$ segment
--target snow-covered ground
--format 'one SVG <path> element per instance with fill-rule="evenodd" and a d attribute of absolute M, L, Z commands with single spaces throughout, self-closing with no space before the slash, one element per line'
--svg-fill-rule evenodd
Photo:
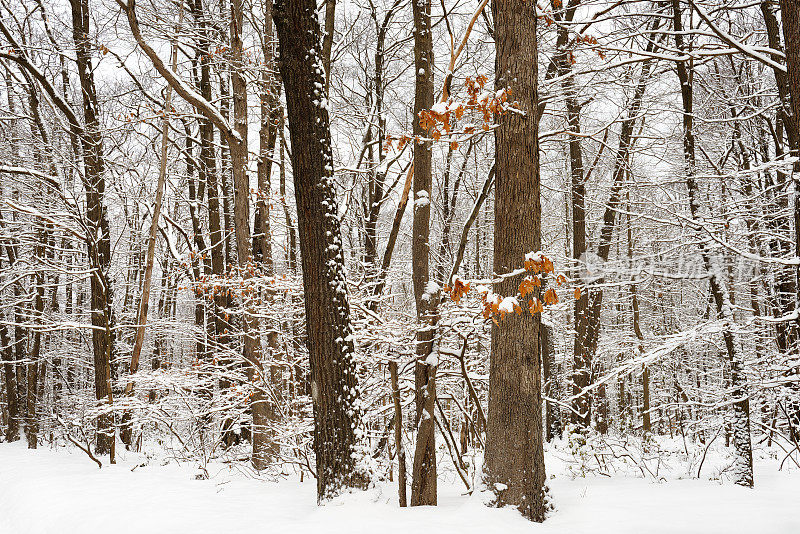
<path fill-rule="evenodd" d="M 752 491 L 707 478 L 720 469 L 710 461 L 703 467 L 704 479 L 681 479 L 679 475 L 661 483 L 629 476 L 605 476 L 569 477 L 556 452 L 548 451 L 548 469 L 556 476 L 548 480 L 556 507 L 544 525 L 530 524 L 511 509 L 494 509 L 483 506 L 480 495 L 462 496 L 463 486 L 440 482 L 440 506 L 402 509 L 396 507 L 396 487 L 387 482 L 369 491 L 346 495 L 320 508 L 315 505 L 315 480 L 271 482 L 255 479 L 225 464 L 209 464 L 209 480 L 195 480 L 198 466 L 150 461 L 150 465 L 135 467 L 143 459 L 130 454 L 116 465 L 98 468 L 79 450 L 59 448 L 29 451 L 20 443 L 0 445 L 0 534 L 116 534 L 291 533 L 295 534 L 360 533 L 380 534 L 399 533 L 590 533 L 594 534 L 717 533 L 800 533 L 800 471 L 793 465 L 778 472 L 779 461 L 761 454 L 756 463 L 757 486 Z"/>

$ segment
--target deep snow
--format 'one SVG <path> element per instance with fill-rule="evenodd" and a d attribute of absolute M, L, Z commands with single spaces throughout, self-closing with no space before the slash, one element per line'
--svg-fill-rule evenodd
<path fill-rule="evenodd" d="M 548 469 L 557 475 L 549 481 L 556 508 L 544 525 L 529 524 L 513 510 L 486 508 L 478 495 L 462 496 L 463 487 L 440 481 L 440 506 L 403 509 L 396 507 L 396 487 L 387 482 L 369 491 L 346 495 L 322 507 L 315 506 L 315 480 L 270 482 L 249 477 L 225 464 L 210 464 L 208 480 L 196 480 L 197 465 L 161 465 L 158 461 L 133 469 L 143 459 L 131 454 L 116 465 L 98 468 L 80 450 L 59 448 L 30 451 L 21 443 L 0 444 L 0 534 L 150 534 L 291 533 L 295 534 L 360 533 L 538 533 L 647 534 L 664 533 L 800 533 L 800 471 L 778 471 L 778 462 L 762 459 L 757 462 L 755 490 L 739 488 L 729 482 L 689 479 L 658 483 L 639 478 L 621 476 L 573 478 L 566 475 L 555 454 L 548 453 Z M 703 468 L 711 476 L 714 467 Z"/>

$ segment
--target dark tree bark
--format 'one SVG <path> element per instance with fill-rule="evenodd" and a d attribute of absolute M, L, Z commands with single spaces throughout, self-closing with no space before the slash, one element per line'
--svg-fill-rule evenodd
<path fill-rule="evenodd" d="M 379 270 L 378 261 L 378 246 L 377 229 L 381 208 L 384 202 L 386 173 L 383 163 L 386 156 L 384 152 L 384 142 L 386 127 L 386 119 L 384 113 L 384 106 L 385 74 L 384 70 L 385 54 L 385 41 L 390 21 L 395 13 L 396 3 L 385 15 L 383 21 L 379 22 L 374 8 L 371 13 L 376 30 L 376 44 L 374 74 L 374 97 L 375 115 L 377 119 L 377 131 L 375 135 L 377 144 L 378 166 L 370 174 L 370 180 L 368 185 L 365 227 L 365 243 L 364 262 L 367 282 L 372 286 L 372 296 L 367 304 L 373 312 L 377 309 L 379 293 L 375 291 L 375 285 L 380 284 L 383 273 Z M 368 128 L 368 135 L 367 142 L 371 141 L 372 131 L 371 124 Z"/>
<path fill-rule="evenodd" d="M 90 46 L 89 25 L 90 16 L 88 0 L 70 0 L 72 11 L 72 25 L 77 67 L 81 88 L 84 119 L 84 127 L 81 139 L 86 197 L 86 211 L 90 234 L 87 241 L 90 264 L 94 270 L 91 279 L 91 314 L 94 361 L 95 393 L 98 401 L 106 399 L 112 401 L 110 366 L 113 350 L 113 339 L 111 327 L 112 294 L 107 276 L 111 258 L 111 244 L 107 210 L 104 204 L 105 191 L 104 162 L 101 129 Z M 111 454 L 113 463 L 114 432 L 111 415 L 104 415 L 98 418 L 98 431 L 96 445 L 96 454 Z"/>
<path fill-rule="evenodd" d="M 426 360 L 432 351 L 435 325 L 438 320 L 438 291 L 431 291 L 429 285 L 430 225 L 432 173 L 432 143 L 414 141 L 412 251 L 412 276 L 418 323 L 415 371 L 416 405 L 416 420 L 419 426 L 417 450 L 413 464 L 411 506 L 437 504 L 437 482 L 434 423 L 435 387 L 428 387 L 428 382 L 435 379 L 435 366 L 429 365 Z M 431 0 L 411 0 L 414 22 L 414 54 L 416 75 L 413 126 L 413 135 L 421 139 L 429 134 L 420 124 L 419 113 L 432 107 L 434 103 L 433 64 L 433 50 L 430 14 Z"/>
<path fill-rule="evenodd" d="M 325 77 L 325 96 L 327 97 L 329 90 L 333 40 L 335 31 L 335 22 L 336 0 L 324 0 L 325 7 L 324 34 L 322 42 L 322 65 L 324 69 Z"/>
<path fill-rule="evenodd" d="M 200 145 L 198 172 L 200 187 L 197 196 L 202 199 L 204 190 L 207 201 L 207 206 L 211 265 L 211 273 L 221 277 L 225 272 L 225 261 L 221 222 L 221 207 L 219 197 L 218 173 L 216 157 L 216 148 L 213 121 L 208 117 L 201 117 L 199 121 Z M 201 0 L 192 0 L 190 6 L 197 28 L 196 45 L 198 49 L 200 75 L 197 79 L 197 87 L 202 97 L 207 101 L 212 101 L 211 66 L 211 42 L 207 25 L 207 15 Z M 227 345 L 229 341 L 228 336 L 224 335 L 226 326 L 220 310 L 229 307 L 229 299 L 226 292 L 220 292 L 214 295 L 213 320 L 208 321 L 211 336 L 217 335 L 217 341 L 222 345 Z M 198 358 L 210 356 L 207 351 L 198 352 Z M 211 391 L 202 392 L 204 397 L 210 398 Z M 194 234 L 196 239 L 204 234 Z"/>
<path fill-rule="evenodd" d="M 796 158 L 800 155 L 800 0 L 780 0 L 781 16 L 786 53 L 786 61 L 787 69 L 786 82 L 790 96 L 791 119 L 787 121 L 787 130 L 795 136 L 790 138 L 792 155 Z M 800 160 L 796 160 L 792 169 L 794 189 L 794 208 L 795 256 L 800 256 Z M 800 437 L 800 388 L 795 387 L 788 393 L 787 412 L 792 434 Z M 796 354 L 800 349 L 797 345 L 797 330 L 800 323 L 800 318 L 795 320 L 792 352 Z M 795 291 L 800 293 L 800 267 L 795 266 Z"/>
<path fill-rule="evenodd" d="M 495 131 L 496 158 L 494 272 L 498 274 L 509 273 L 523 265 L 526 252 L 539 251 L 541 244 L 541 213 L 539 167 L 537 65 L 536 29 L 536 4 L 523 0 L 493 0 L 492 11 L 495 23 L 495 68 L 497 89 L 509 87 L 524 114 L 510 113 L 499 118 L 500 124 Z M 510 314 L 492 328 L 489 395 L 484 476 L 485 484 L 496 496 L 496 505 L 515 505 L 527 519 L 540 522 L 545 518 L 546 498 L 542 424 L 539 343 L 540 317 L 537 313 Z M 516 295 L 520 276 L 507 278 L 495 285 L 494 291 L 502 295 Z"/>
<path fill-rule="evenodd" d="M 199 177 L 206 190 L 212 272 L 216 275 L 222 275 L 225 271 L 225 263 L 221 224 L 218 177 L 215 146 L 214 124 L 209 117 L 200 118 L 200 164 L 198 169 Z M 191 0 L 191 10 L 197 26 L 197 43 L 200 66 L 200 74 L 197 85 L 201 95 L 206 101 L 212 101 L 211 69 L 211 43 L 206 19 L 207 15 L 200 0 Z M 217 306 L 226 306 L 225 302 L 218 302 Z M 218 320 L 218 327 L 222 326 Z"/>
<path fill-rule="evenodd" d="M 202 272 L 206 274 L 212 273 L 210 259 L 206 256 L 200 257 L 199 251 L 206 251 L 206 246 L 198 207 L 203 202 L 205 190 L 201 182 L 199 186 L 195 178 L 195 173 L 197 166 L 193 148 L 194 144 L 192 133 L 188 125 L 184 123 L 185 137 L 186 172 L 189 203 L 189 212 L 192 225 L 194 249 L 197 255 L 193 265 L 193 272 L 195 280 L 199 280 Z M 195 324 L 201 332 L 205 327 L 206 304 L 204 296 L 195 292 Z M 199 335 L 196 345 L 197 360 L 204 361 L 208 358 L 208 347 L 205 335 Z"/>
<path fill-rule="evenodd" d="M 8 420 L 6 430 L 6 441 L 11 442 L 19 440 L 19 431 L 20 425 L 17 392 L 16 375 L 13 363 L 14 359 L 11 340 L 9 336 L 5 325 L 0 325 L 0 356 L 3 360 L 4 380 L 6 395 L 8 415 Z"/>
<path fill-rule="evenodd" d="M 346 488 L 363 486 L 364 479 L 356 464 L 356 429 L 360 424 L 361 414 L 347 295 L 341 234 L 334 184 L 329 117 L 325 102 L 320 30 L 313 0 L 277 0 L 273 11 L 280 47 L 280 70 L 285 90 L 292 150 L 291 155 L 297 206 L 304 289 L 308 347 L 312 377 L 312 394 L 314 409 L 314 449 L 316 457 L 318 500 L 328 499 Z"/>
<path fill-rule="evenodd" d="M 579 102 L 572 70 L 570 52 L 565 45 L 556 58 L 558 75 L 563 78 L 562 85 L 566 100 L 567 122 L 569 130 L 569 154 L 571 174 L 572 257 L 578 269 L 586 261 L 587 241 L 585 197 L 586 196 L 580 123 L 582 106 Z M 587 344 L 588 314 L 589 291 L 584 290 L 575 302 L 573 320 L 576 333 L 574 341 L 572 387 L 574 397 L 571 416 L 572 422 L 586 428 L 591 425 L 591 394 L 578 395 L 590 384 L 593 355 Z M 575 9 L 572 3 L 566 14 L 567 21 L 571 21 Z M 567 26 L 560 26 L 559 31 L 567 31 Z"/>

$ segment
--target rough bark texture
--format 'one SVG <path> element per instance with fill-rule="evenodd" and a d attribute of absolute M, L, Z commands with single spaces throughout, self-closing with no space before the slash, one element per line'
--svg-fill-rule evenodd
<path fill-rule="evenodd" d="M 425 387 L 421 394 L 422 406 L 417 424 L 417 438 L 413 464 L 411 506 L 437 505 L 437 483 L 435 459 L 435 439 L 436 373 L 436 366 L 432 365 L 417 366 L 416 371 L 420 368 L 427 373 Z"/>
<path fill-rule="evenodd" d="M 325 95 L 327 96 L 329 87 L 333 40 L 335 31 L 335 22 L 336 0 L 325 0 L 325 31 L 322 44 L 322 62 L 324 70 L 325 82 Z"/>
<path fill-rule="evenodd" d="M 318 500 L 330 498 L 346 487 L 361 487 L 365 481 L 356 464 L 356 431 L 360 424 L 359 396 L 344 269 L 344 261 L 334 185 L 329 118 L 324 92 L 324 74 L 320 54 L 320 31 L 313 0 L 280 0 L 274 4 L 273 14 L 280 44 L 280 70 L 285 89 L 292 151 L 292 166 L 295 184 L 306 313 L 307 339 L 312 377 L 312 394 L 315 420 L 314 447 L 316 458 Z"/>
<path fill-rule="evenodd" d="M 429 291 L 430 226 L 432 173 L 432 142 L 414 142 L 412 250 L 412 277 L 418 323 L 415 372 L 416 401 L 418 429 L 418 440 L 413 469 L 411 506 L 424 505 L 435 505 L 437 501 L 437 480 L 434 424 L 435 386 L 430 388 L 428 382 L 435 377 L 435 365 L 432 370 L 425 360 L 432 351 L 438 304 L 438 291 Z M 427 132 L 420 126 L 419 113 L 423 110 L 429 110 L 434 104 L 433 65 L 433 53 L 430 12 L 431 0 L 412 0 L 414 24 L 415 92 L 413 130 L 414 135 L 420 138 L 427 136 Z M 430 412 L 425 408 L 430 404 Z"/>
<path fill-rule="evenodd" d="M 86 195 L 86 215 L 89 225 L 90 234 L 87 241 L 89 259 L 93 272 L 91 279 L 91 314 L 94 363 L 95 392 L 97 400 L 111 399 L 110 380 L 110 365 L 113 343 L 111 332 L 111 302 L 110 285 L 106 277 L 110 263 L 111 249 L 107 211 L 104 204 L 105 188 L 103 150 L 99 119 L 99 110 L 94 81 L 94 71 L 91 60 L 89 29 L 89 13 L 88 0 L 71 0 L 73 38 L 75 46 L 76 62 L 81 88 L 84 119 L 84 127 L 81 143 L 83 152 L 84 184 Z M 98 431 L 96 445 L 97 455 L 112 452 L 114 442 L 111 416 L 98 417 Z"/>
<path fill-rule="evenodd" d="M 781 11 L 788 14 L 781 17 L 781 23 L 777 20 L 776 13 L 777 5 L 770 0 L 762 0 L 760 5 L 770 48 L 779 52 L 785 52 L 781 40 L 781 24 L 788 43 L 795 47 L 793 54 L 787 58 L 787 71 L 800 71 L 797 35 L 800 28 L 791 26 L 797 23 L 798 15 L 791 16 L 792 3 L 796 6 L 796 2 L 781 3 Z M 776 113 L 775 157 L 784 156 L 783 141 L 783 133 L 785 131 L 789 146 L 796 150 L 798 139 L 787 72 L 778 68 L 772 67 L 781 106 Z M 779 237 L 788 235 L 791 230 L 792 221 L 788 215 L 790 211 L 788 194 L 770 194 L 770 205 L 766 211 L 772 215 L 765 220 L 773 235 L 769 243 L 772 254 L 785 257 L 792 254 L 790 241 Z M 778 274 L 773 289 L 773 316 L 778 317 L 792 314 L 796 306 L 796 268 L 785 265 Z M 778 351 L 787 352 L 796 346 L 798 332 L 797 323 L 793 321 L 776 321 L 775 326 Z M 763 175 L 771 183 L 770 188 L 776 191 L 783 191 L 787 189 L 788 175 L 780 169 L 773 173 L 766 171 Z M 795 212 L 795 236 L 799 229 Z M 800 87 L 795 83 L 795 95 Z"/>
<path fill-rule="evenodd" d="M 524 114 L 512 113 L 500 117 L 500 127 L 495 131 L 496 159 L 494 264 L 495 274 L 508 273 L 520 267 L 527 252 L 538 251 L 541 245 L 541 219 L 537 106 L 537 62 L 536 25 L 535 4 L 524 0 L 493 0 L 492 7 L 495 24 L 496 67 L 496 88 L 509 87 Z M 540 316 L 525 313 L 508 315 L 492 327 L 489 396 L 484 474 L 484 482 L 496 496 L 496 505 L 515 505 L 525 517 L 534 521 L 543 521 L 545 517 L 545 470 L 543 452 L 539 344 Z M 516 295 L 520 277 L 513 277 L 495 285 L 494 291 L 503 295 Z"/>

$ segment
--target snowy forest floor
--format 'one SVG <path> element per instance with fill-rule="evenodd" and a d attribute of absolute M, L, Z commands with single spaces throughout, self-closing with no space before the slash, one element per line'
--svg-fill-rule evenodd
<path fill-rule="evenodd" d="M 693 479 L 664 464 L 662 481 L 621 474 L 610 477 L 593 474 L 577 478 L 565 458 L 569 449 L 550 446 L 546 454 L 549 482 L 555 508 L 544 525 L 528 523 L 513 510 L 484 507 L 481 494 L 463 495 L 464 486 L 448 481 L 445 468 L 439 484 L 439 507 L 397 508 L 396 485 L 386 481 L 367 491 L 345 495 L 322 507 L 316 506 L 314 479 L 307 476 L 304 483 L 293 477 L 277 482 L 258 479 L 224 463 L 208 464 L 209 480 L 196 480 L 197 465 L 165 463 L 151 457 L 146 465 L 141 465 L 146 457 L 123 451 L 119 463 L 98 468 L 81 451 L 70 448 L 27 450 L 22 442 L 0 445 L 0 534 L 136 534 L 271 533 L 399 533 L 420 532 L 451 533 L 637 533 L 800 533 L 800 470 L 794 464 L 778 469 L 782 456 L 758 449 L 755 465 L 756 489 L 739 488 L 724 480 L 725 452 L 713 451 L 706 458 L 701 479 Z"/>

